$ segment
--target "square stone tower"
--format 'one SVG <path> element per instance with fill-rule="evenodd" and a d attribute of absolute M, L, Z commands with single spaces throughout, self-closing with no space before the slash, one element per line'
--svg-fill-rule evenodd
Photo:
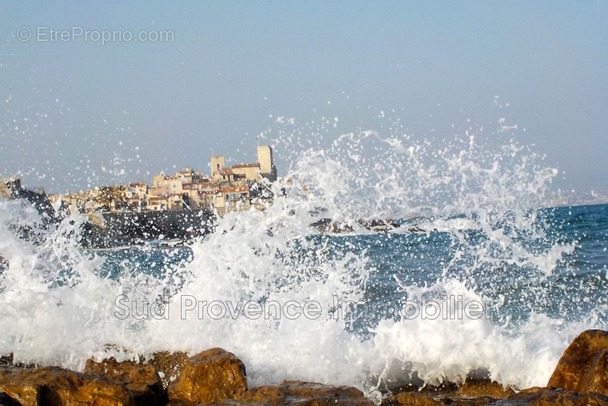
<path fill-rule="evenodd" d="M 225 165 L 225 163 L 224 156 L 219 155 L 215 155 L 211 157 L 210 166 L 211 164 L 211 176 L 212 178 L 216 178 L 221 177 L 221 176 L 220 172 L 224 169 Z"/>
<path fill-rule="evenodd" d="M 260 168 L 260 172 L 262 176 L 272 181 L 276 180 L 276 168 L 273 163 L 272 148 L 267 145 L 258 145 L 257 149 L 258 161 Z"/>

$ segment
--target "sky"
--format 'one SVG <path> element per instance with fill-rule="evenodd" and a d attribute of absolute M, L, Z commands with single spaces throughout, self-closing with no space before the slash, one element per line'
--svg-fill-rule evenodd
<path fill-rule="evenodd" d="M 278 117 L 291 117 L 304 128 L 323 117 L 338 117 L 340 126 L 332 131 L 345 133 L 361 129 L 379 130 L 388 126 L 377 117 L 387 111 L 403 125 L 403 131 L 423 138 L 430 133 L 451 136 L 451 131 L 472 122 L 477 128 L 497 126 L 500 118 L 517 127 L 515 138 L 546 157 L 546 163 L 561 170 L 554 187 L 581 192 L 596 191 L 608 193 L 608 129 L 608 1 L 452 1 L 425 1 L 235 1 L 125 2 L 121 1 L 3 2 L 0 18 L 0 176 L 21 175 L 26 186 L 43 187 L 50 193 L 74 191 L 98 185 L 151 180 L 152 174 L 163 170 L 170 173 L 187 165 L 207 172 L 211 154 L 222 154 L 235 163 L 255 161 L 256 136 L 263 134 L 261 142 L 269 142 Z M 291 163 L 282 161 L 280 148 L 275 150 L 280 175 Z"/>

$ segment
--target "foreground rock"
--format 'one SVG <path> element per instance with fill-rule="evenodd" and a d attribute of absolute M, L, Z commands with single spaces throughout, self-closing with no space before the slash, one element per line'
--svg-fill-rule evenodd
<path fill-rule="evenodd" d="M 88 360 L 84 372 L 80 373 L 55 367 L 39 367 L 23 364 L 15 365 L 11 356 L 0 357 L 0 405 L 44 406 L 109 405 L 117 406 L 160 405 L 187 406 L 202 405 L 297 406 L 315 406 L 334 405 L 369 406 L 373 404 L 360 390 L 350 387 L 332 386 L 309 382 L 293 381 L 248 389 L 245 366 L 235 355 L 220 348 L 214 348 L 189 357 L 184 353 L 159 352 L 149 359 L 141 358 L 120 362 L 111 357 L 99 362 Z M 384 399 L 381 405 L 455 405 L 466 406 L 495 405 L 499 406 L 518 405 L 587 405 L 608 406 L 608 331 L 589 330 L 580 334 L 565 351 L 550 379 L 548 387 L 527 389 L 517 392 L 490 380 L 487 371 L 476 371 L 470 374 L 462 386 L 447 382 L 439 386 L 417 386 L 413 382 L 399 388 L 391 388 L 392 394 Z"/>
<path fill-rule="evenodd" d="M 565 351 L 560 360 L 547 385 L 549 387 L 571 390 L 584 394 L 591 393 L 595 393 L 608 396 L 608 332 L 599 330 L 589 330 L 580 334 L 570 345 Z"/>
<path fill-rule="evenodd" d="M 116 380 L 120 382 L 144 382 L 156 387 L 159 380 L 163 390 L 167 389 L 169 385 L 177 379 L 181 372 L 189 357 L 183 352 L 175 352 L 161 351 L 153 354 L 151 358 L 139 357 L 137 361 L 128 360 L 120 362 L 116 361 L 113 357 L 107 358 L 99 362 L 93 359 L 87 360 L 85 367 L 85 372 L 92 372 L 101 374 L 109 380 Z M 107 348 L 127 353 L 127 350 L 112 346 Z"/>
<path fill-rule="evenodd" d="M 237 398 L 247 391 L 247 383 L 245 366 L 235 355 L 220 348 L 214 348 L 186 359 L 177 379 L 168 386 L 168 395 L 170 400 L 195 404 L 200 403 L 211 402 Z"/>
<path fill-rule="evenodd" d="M 451 383 L 447 383 L 440 386 L 427 386 L 420 388 L 413 386 L 408 387 L 405 391 L 396 394 L 387 398 L 382 404 L 382 406 L 413 405 L 425 406 L 436 405 L 443 405 L 447 404 L 465 406 L 476 406 L 496 404 L 502 399 L 506 399 L 515 394 L 513 389 L 504 387 L 500 384 L 487 378 L 468 378 L 461 386 Z"/>
<path fill-rule="evenodd" d="M 98 405 L 131 406 L 135 405 L 134 399 L 124 386 L 94 376 L 90 376 L 56 367 L 49 367 L 30 369 L 24 369 L 12 366 L 1 366 L 0 371 L 0 392 L 12 402 L 24 406 L 53 405 Z"/>
<path fill-rule="evenodd" d="M 152 358 L 146 362 L 154 366 L 160 376 L 163 388 L 166 390 L 170 384 L 176 380 L 179 376 L 188 359 L 187 353 L 181 352 L 174 352 L 163 351 L 154 354 Z"/>
<path fill-rule="evenodd" d="M 85 373 L 96 374 L 101 376 L 108 381 L 122 385 L 131 395 L 135 404 L 140 405 L 149 405 L 153 406 L 166 404 L 167 400 L 161 379 L 157 370 L 152 364 L 143 364 L 139 362 L 129 361 L 118 362 L 114 358 L 110 358 L 98 363 L 89 358 L 85 367 Z"/>
<path fill-rule="evenodd" d="M 531 388 L 523 391 L 509 398 L 504 402 L 496 403 L 497 406 L 506 406 L 510 405 L 517 406 L 537 406 L 535 405 L 544 406 L 608 406 L 608 397 L 597 394 L 581 394 L 571 390 L 544 388 Z"/>
<path fill-rule="evenodd" d="M 88 359 L 83 374 L 56 367 L 39 368 L 13 365 L 12 355 L 2 358 L 4 365 L 0 367 L 0 405 L 46 406 L 73 405 L 119 406 L 126 405 L 179 405 L 183 406 L 212 404 L 219 405 L 331 405 L 372 406 L 372 402 L 364 397 L 363 393 L 356 388 L 297 381 L 286 381 L 281 384 L 259 387 L 248 390 L 245 366 L 235 355 L 220 348 L 214 348 L 190 357 L 183 353 L 158 352 L 150 359 L 129 360 L 120 362 L 110 358 L 98 362 Z"/>
<path fill-rule="evenodd" d="M 281 384 L 265 386 L 253 388 L 239 396 L 236 403 L 225 402 L 217 404 L 234 404 L 256 406 L 261 405 L 276 406 L 283 405 L 304 406 L 308 405 L 323 406 L 327 405 L 362 406 L 374 406 L 373 402 L 365 398 L 363 393 L 357 389 L 352 387 L 338 386 L 331 386 L 315 383 L 296 381 L 286 381 Z"/>
<path fill-rule="evenodd" d="M 382 405 L 409 406 L 441 406 L 445 405 L 460 406 L 608 406 L 608 398 L 601 395 L 593 394 L 579 394 L 573 391 L 566 391 L 559 389 L 551 389 L 543 388 L 534 393 L 524 392 L 512 396 L 507 399 L 502 400 L 498 400 L 488 396 L 470 397 L 454 397 L 432 396 L 428 394 L 413 392 L 403 393 L 392 397 L 388 400 L 382 403 Z"/>

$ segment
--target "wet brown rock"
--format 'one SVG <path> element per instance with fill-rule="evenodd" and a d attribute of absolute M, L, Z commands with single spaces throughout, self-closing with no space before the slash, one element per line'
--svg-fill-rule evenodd
<path fill-rule="evenodd" d="M 14 400 L 25 406 L 30 405 L 37 405 L 38 395 L 41 388 L 37 385 L 30 382 L 26 382 L 22 379 L 25 374 L 21 373 L 21 371 L 13 367 L 8 367 L 4 366 L 0 368 L 0 392 Z"/>
<path fill-rule="evenodd" d="M 450 405 L 459 406 L 482 406 L 495 404 L 498 400 L 494 397 L 486 395 L 477 395 L 465 396 L 460 393 L 445 393 L 423 392 L 402 392 L 388 398 L 382 402 L 382 406 L 396 406 L 403 405 L 426 406 Z"/>
<path fill-rule="evenodd" d="M 129 392 L 121 385 L 109 382 L 102 378 L 90 376 L 56 367 L 50 367 L 31 369 L 26 369 L 14 367 L 0 367 L 0 393 L 3 393 L 24 406 L 48 405 L 75 406 L 87 405 L 106 406 L 134 406 L 134 401 Z"/>
<path fill-rule="evenodd" d="M 189 357 L 183 352 L 170 352 L 164 351 L 153 354 L 153 357 L 149 360 L 147 362 L 155 367 L 160 377 L 164 389 L 167 389 L 172 382 L 176 380 Z"/>
<path fill-rule="evenodd" d="M 286 388 L 282 385 L 268 385 L 270 386 L 265 386 L 253 388 L 239 396 L 239 402 L 249 405 L 281 405 L 285 404 L 287 395 L 286 392 Z"/>
<path fill-rule="evenodd" d="M 400 387 L 395 395 L 388 397 L 381 405 L 443 405 L 447 404 L 464 406 L 491 405 L 516 393 L 512 388 L 505 388 L 500 384 L 489 379 L 486 374 L 476 373 L 469 374 L 464 384 L 458 385 L 452 382 L 445 382 L 439 385 L 433 385 L 419 386 L 412 384 Z"/>
<path fill-rule="evenodd" d="M 212 348 L 187 359 L 177 379 L 169 385 L 168 390 L 169 401 L 199 403 L 219 401 L 227 399 L 234 399 L 243 394 L 247 389 L 246 372 L 244 364 L 235 355 L 220 348 Z"/>
<path fill-rule="evenodd" d="M 415 392 L 409 391 L 411 392 L 403 392 L 392 396 L 384 400 L 381 405 L 384 406 L 398 406 L 402 405 L 421 406 L 439 406 L 444 404 L 440 399 L 440 397 L 434 396 L 428 393 Z"/>
<path fill-rule="evenodd" d="M 581 393 L 596 393 L 608 396 L 608 350 L 603 350 L 594 358 L 591 365 L 579 382 L 577 386 L 577 391 Z"/>
<path fill-rule="evenodd" d="M 238 405 L 247 406 L 327 406 L 331 405 L 356 406 L 373 406 L 373 402 L 365 398 L 362 392 L 355 388 L 340 386 L 331 386 L 315 383 L 296 381 L 286 381 L 280 384 L 257 387 L 245 392 L 235 400 L 227 400 L 219 402 L 208 403 L 218 406 Z"/>
<path fill-rule="evenodd" d="M 166 403 L 166 398 L 161 380 L 154 365 L 127 360 L 129 361 L 118 362 L 113 357 L 100 362 L 96 362 L 91 359 L 87 360 L 85 367 L 85 373 L 92 373 L 100 375 L 109 381 L 124 385 L 127 390 L 131 393 L 137 405 L 160 405 Z"/>
<path fill-rule="evenodd" d="M 503 399 L 511 396 L 516 393 L 513 389 L 504 387 L 496 381 L 492 381 L 488 379 L 468 379 L 458 390 L 458 396 L 463 397 L 478 397 L 482 396 L 491 397 L 497 399 Z"/>
<path fill-rule="evenodd" d="M 515 405 L 520 406 L 608 406 L 608 397 L 598 394 L 581 394 L 571 390 L 543 388 L 533 388 L 521 392 L 512 396 L 507 399 L 496 404 L 503 406 Z"/>
<path fill-rule="evenodd" d="M 359 390 L 355 388 L 346 386 L 332 386 L 314 383 L 295 381 L 284 381 L 281 385 L 284 389 L 286 403 L 296 405 L 333 405 L 337 404 L 346 405 L 360 406 L 374 405 L 371 401 L 365 398 L 363 393 Z"/>
<path fill-rule="evenodd" d="M 363 393 L 359 390 L 353 387 L 343 386 L 332 386 L 316 383 L 297 381 L 285 381 L 280 385 L 283 386 L 288 397 L 297 398 L 308 398 L 312 397 L 319 398 L 335 398 L 339 397 L 348 398 L 363 398 Z"/>
<path fill-rule="evenodd" d="M 587 330 L 574 339 L 574 340 L 566 350 L 560 359 L 557 366 L 550 379 L 547 386 L 553 388 L 562 388 L 575 391 L 581 393 L 596 393 L 608 396 L 608 332 L 599 330 Z"/>

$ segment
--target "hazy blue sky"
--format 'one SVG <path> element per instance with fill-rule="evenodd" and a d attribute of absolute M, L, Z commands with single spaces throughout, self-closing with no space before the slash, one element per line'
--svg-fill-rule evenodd
<path fill-rule="evenodd" d="M 51 192 L 73 190 L 96 184 L 150 179 L 150 173 L 187 165 L 206 170 L 211 151 L 232 156 L 235 161 L 254 160 L 255 135 L 272 127 L 276 116 L 293 117 L 302 124 L 323 116 L 340 117 L 338 132 L 382 126 L 377 113 L 394 111 L 408 132 L 422 137 L 431 132 L 449 135 L 452 122 L 462 127 L 468 118 L 477 126 L 493 126 L 501 116 L 518 125 L 517 140 L 547 155 L 547 163 L 566 173 L 558 181 L 559 187 L 608 192 L 608 1 L 453 1 L 431 2 L 391 1 L 255 1 L 124 2 L 120 1 L 3 2 L 0 23 L 0 176 L 23 172 L 26 185 L 43 186 Z M 136 41 L 139 32 L 172 31 L 169 41 Z M 119 37 L 104 44 L 96 40 L 101 31 L 120 31 Z M 67 30 L 70 38 L 53 40 L 50 30 Z M 82 30 L 90 31 L 90 38 L 70 36 Z"/>

